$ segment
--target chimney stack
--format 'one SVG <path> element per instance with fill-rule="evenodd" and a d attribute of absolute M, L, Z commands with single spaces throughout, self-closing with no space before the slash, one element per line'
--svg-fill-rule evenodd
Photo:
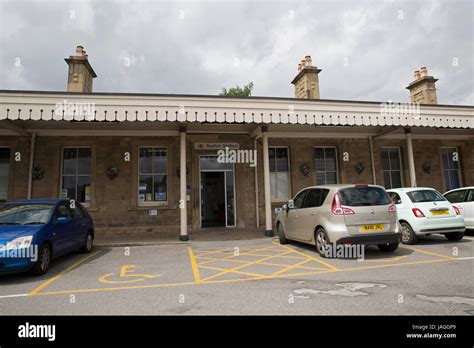
<path fill-rule="evenodd" d="M 416 70 L 414 73 L 414 81 L 410 83 L 408 87 L 406 87 L 410 92 L 410 98 L 412 103 L 429 104 L 437 104 L 437 99 L 435 83 L 439 80 L 433 77 L 428 75 L 428 71 L 426 67 L 421 67 L 420 70 Z"/>
<path fill-rule="evenodd" d="M 92 93 L 93 89 L 93 79 L 97 76 L 90 64 L 88 60 L 88 56 L 85 51 L 83 46 L 77 46 L 76 48 L 75 55 L 69 57 L 65 59 L 69 67 L 68 80 L 67 91 L 69 92 Z"/>
<path fill-rule="evenodd" d="M 298 72 L 296 76 L 291 83 L 295 85 L 295 97 L 302 99 L 320 99 L 319 87 L 318 73 L 322 71 L 316 67 L 312 65 L 312 60 L 310 55 L 307 55 L 298 65 Z"/>

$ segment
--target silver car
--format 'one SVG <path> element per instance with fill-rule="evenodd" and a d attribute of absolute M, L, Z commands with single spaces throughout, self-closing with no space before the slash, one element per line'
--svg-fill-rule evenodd
<path fill-rule="evenodd" d="M 337 184 L 308 187 L 298 192 L 292 200 L 285 204 L 276 219 L 276 226 L 281 244 L 288 243 L 288 239 L 314 245 L 321 256 L 326 257 L 326 251 L 331 245 L 352 244 L 377 245 L 381 251 L 392 252 L 397 249 L 401 238 L 395 205 L 383 187 L 374 185 Z"/>

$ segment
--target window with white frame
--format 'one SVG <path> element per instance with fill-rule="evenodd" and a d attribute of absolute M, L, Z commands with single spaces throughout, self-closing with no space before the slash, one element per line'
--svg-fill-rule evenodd
<path fill-rule="evenodd" d="M 335 147 L 315 147 L 314 152 L 315 173 L 316 185 L 333 184 L 337 184 L 337 152 Z"/>
<path fill-rule="evenodd" d="M 140 147 L 139 150 L 138 173 L 139 180 L 138 191 L 138 199 L 139 203 L 166 202 L 168 198 L 167 195 L 167 149 L 164 147 Z"/>
<path fill-rule="evenodd" d="M 289 160 L 288 147 L 269 147 L 269 158 L 270 176 L 271 196 L 272 200 L 276 201 L 289 199 L 290 195 L 289 188 L 290 187 Z"/>
<path fill-rule="evenodd" d="M 446 147 L 441 149 L 442 164 L 443 170 L 444 184 L 446 190 L 450 190 L 461 187 L 461 176 L 459 162 L 460 160 L 459 155 L 458 148 L 454 147 Z"/>
<path fill-rule="evenodd" d="M 91 154 L 92 152 L 90 147 L 69 147 L 63 148 L 62 167 L 62 173 L 61 196 L 63 198 L 67 198 L 74 199 L 82 203 L 90 203 L 91 199 Z"/>
<path fill-rule="evenodd" d="M 402 172 L 400 151 L 400 147 L 384 147 L 381 149 L 382 161 L 382 166 L 384 182 L 385 189 L 397 188 L 402 187 Z"/>

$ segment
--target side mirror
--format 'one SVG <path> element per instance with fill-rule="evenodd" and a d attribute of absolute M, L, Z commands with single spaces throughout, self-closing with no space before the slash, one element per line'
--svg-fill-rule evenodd
<path fill-rule="evenodd" d="M 285 203 L 282 207 L 282 209 L 286 211 L 288 214 L 289 208 L 287 204 L 286 205 Z"/>
<path fill-rule="evenodd" d="M 60 216 L 56 218 L 56 223 L 61 224 L 65 224 L 69 223 L 69 219 L 67 217 L 63 216 Z"/>
<path fill-rule="evenodd" d="M 291 199 L 290 199 L 287 204 L 288 208 L 289 209 L 293 209 L 294 207 L 294 201 Z"/>

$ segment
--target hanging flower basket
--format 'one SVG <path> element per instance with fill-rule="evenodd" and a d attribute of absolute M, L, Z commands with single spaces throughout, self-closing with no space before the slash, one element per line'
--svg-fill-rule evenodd
<path fill-rule="evenodd" d="M 37 167 L 34 167 L 32 171 L 32 180 L 41 180 L 44 176 L 43 170 Z"/>
<path fill-rule="evenodd" d="M 112 180 L 116 177 L 117 177 L 119 171 L 118 168 L 112 165 L 107 168 L 107 177 L 111 180 Z"/>

